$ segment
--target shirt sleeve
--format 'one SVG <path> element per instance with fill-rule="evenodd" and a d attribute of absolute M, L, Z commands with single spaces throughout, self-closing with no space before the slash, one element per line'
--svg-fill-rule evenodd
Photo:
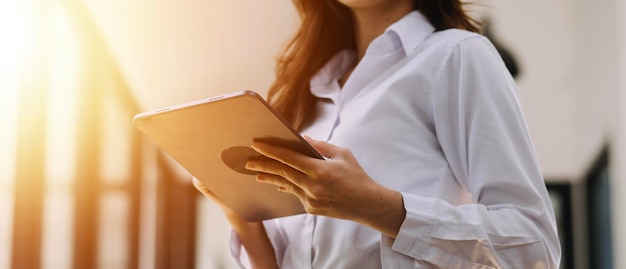
<path fill-rule="evenodd" d="M 519 103 L 515 85 L 494 47 L 483 36 L 473 36 L 464 39 L 451 48 L 441 67 L 439 78 L 431 94 L 431 111 L 437 137 L 454 177 L 471 195 L 472 202 L 464 205 L 453 205 L 441 199 L 402 193 L 407 215 L 395 240 L 383 237 L 381 241 L 383 263 L 392 268 L 398 267 L 407 268 L 427 264 L 434 268 L 558 268 L 560 251 L 554 215 L 546 188 L 539 169 Z"/>

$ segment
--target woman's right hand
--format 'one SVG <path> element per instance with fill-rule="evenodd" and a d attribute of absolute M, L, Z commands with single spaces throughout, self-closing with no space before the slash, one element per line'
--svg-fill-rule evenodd
<path fill-rule="evenodd" d="M 227 219 L 231 224 L 233 228 L 237 233 L 244 232 L 248 229 L 259 225 L 260 222 L 251 222 L 244 219 L 231 208 L 224 204 L 222 200 L 220 199 L 200 181 L 197 178 L 193 177 L 193 184 L 196 189 L 211 200 L 221 208 L 224 214 Z"/>
<path fill-rule="evenodd" d="M 279 268 L 277 262 L 274 249 L 267 235 L 263 222 L 252 222 L 244 219 L 231 208 L 226 205 L 212 192 L 195 177 L 193 179 L 193 184 L 195 188 L 219 206 L 220 206 L 233 229 L 237 234 L 241 243 L 246 250 L 251 264 L 253 268 Z"/>

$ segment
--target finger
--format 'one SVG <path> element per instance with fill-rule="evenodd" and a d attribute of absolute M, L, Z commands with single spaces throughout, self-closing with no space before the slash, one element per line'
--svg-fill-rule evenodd
<path fill-rule="evenodd" d="M 192 183 L 195 188 L 204 195 L 206 196 L 210 196 L 209 194 L 210 192 L 206 186 L 202 183 L 195 177 L 192 178 Z"/>
<path fill-rule="evenodd" d="M 275 146 L 260 142 L 253 142 L 252 148 L 259 153 L 265 156 L 278 161 L 291 167 L 303 173 L 307 174 L 316 164 L 315 162 L 319 160 L 299 153 L 286 148 Z"/>
<path fill-rule="evenodd" d="M 323 156 L 332 159 L 339 157 L 342 148 L 339 147 L 327 142 L 313 139 L 307 136 L 302 137 L 317 151 Z"/>
<path fill-rule="evenodd" d="M 264 174 L 262 173 L 257 175 L 257 181 L 261 183 L 277 185 L 277 190 L 279 191 L 293 194 L 299 197 L 304 197 L 305 193 L 302 189 L 290 181 L 285 179 L 284 178 L 269 174 Z"/>
<path fill-rule="evenodd" d="M 195 177 L 192 177 L 192 182 L 195 188 L 205 196 L 210 199 L 215 203 L 222 207 L 226 207 L 224 203 L 207 187 L 200 181 Z"/>
<path fill-rule="evenodd" d="M 302 172 L 290 166 L 280 162 L 276 160 L 272 160 L 250 159 L 246 164 L 245 168 L 249 170 L 255 171 L 259 173 L 258 179 L 264 176 L 269 178 L 276 182 L 277 182 L 279 178 L 285 181 L 289 181 L 300 188 L 303 188 L 306 182 L 305 182 L 308 176 Z"/>

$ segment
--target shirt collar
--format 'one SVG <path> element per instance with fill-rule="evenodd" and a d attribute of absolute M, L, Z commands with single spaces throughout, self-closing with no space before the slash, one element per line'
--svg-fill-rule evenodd
<path fill-rule="evenodd" d="M 311 93 L 317 97 L 324 98 L 334 99 L 336 94 L 333 89 L 334 88 L 328 86 L 336 82 L 346 74 L 356 59 L 356 53 L 351 50 L 343 50 L 336 54 L 326 63 L 324 67 L 320 69 L 316 75 L 311 79 L 310 83 Z"/>
<path fill-rule="evenodd" d="M 404 50 L 405 55 L 409 55 L 427 36 L 434 32 L 435 29 L 421 13 L 417 11 L 413 11 L 391 25 L 385 30 L 384 34 L 375 39 L 368 48 L 366 54 L 381 54 L 391 52 L 401 48 Z M 342 50 L 332 58 L 326 64 L 311 80 L 310 85 L 312 94 L 320 98 L 332 98 L 336 94 L 327 86 L 334 83 L 346 73 L 356 59 L 356 55 L 354 51 Z"/>
<path fill-rule="evenodd" d="M 418 11 L 412 11 L 386 29 L 385 34 L 394 33 L 399 39 L 406 55 L 409 55 L 424 39 L 435 31 L 435 29 L 429 22 L 425 16 Z"/>

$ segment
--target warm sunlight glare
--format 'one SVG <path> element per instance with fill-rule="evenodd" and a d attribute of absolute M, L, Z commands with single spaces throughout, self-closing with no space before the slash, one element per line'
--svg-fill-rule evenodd
<path fill-rule="evenodd" d="M 80 49 L 76 34 L 65 11 L 60 6 L 52 6 L 50 16 L 50 46 L 49 93 L 47 117 L 46 158 L 46 180 L 50 187 L 61 186 L 68 186 L 74 179 L 77 130 L 77 104 Z"/>
<path fill-rule="evenodd" d="M 13 209 L 13 180 L 15 176 L 15 162 L 17 122 L 17 93 L 19 77 L 19 66 L 23 45 L 26 40 L 26 31 L 25 27 L 22 0 L 0 0 L 0 268 L 10 268 L 11 253 L 10 251 Z"/>
<path fill-rule="evenodd" d="M 101 169 L 103 177 L 103 181 L 107 184 L 122 184 L 128 181 L 129 174 L 131 169 L 130 164 L 132 163 L 131 156 L 131 145 L 130 134 L 133 132 L 131 124 L 120 124 L 128 121 L 128 116 L 125 112 L 122 105 L 114 100 L 114 96 L 108 95 L 104 100 L 104 105 L 107 109 L 104 111 L 102 136 L 103 142 L 101 162 Z"/>
<path fill-rule="evenodd" d="M 50 51 L 48 78 L 49 88 L 47 112 L 45 175 L 47 190 L 45 194 L 42 245 L 42 268 L 71 268 L 73 246 L 72 245 L 73 216 L 72 211 L 74 204 L 71 193 L 71 185 L 75 178 L 77 127 L 77 108 L 80 56 L 79 40 L 66 12 L 60 5 L 51 5 L 49 19 L 49 53 Z"/>
<path fill-rule="evenodd" d="M 4 0 L 0 0 L 0 189 L 5 189 L 9 188 L 14 176 L 17 118 L 18 88 L 20 57 L 22 53 L 20 45 L 24 39 L 24 23 L 22 19 L 22 8 L 18 3 L 19 0 L 8 1 Z"/>

